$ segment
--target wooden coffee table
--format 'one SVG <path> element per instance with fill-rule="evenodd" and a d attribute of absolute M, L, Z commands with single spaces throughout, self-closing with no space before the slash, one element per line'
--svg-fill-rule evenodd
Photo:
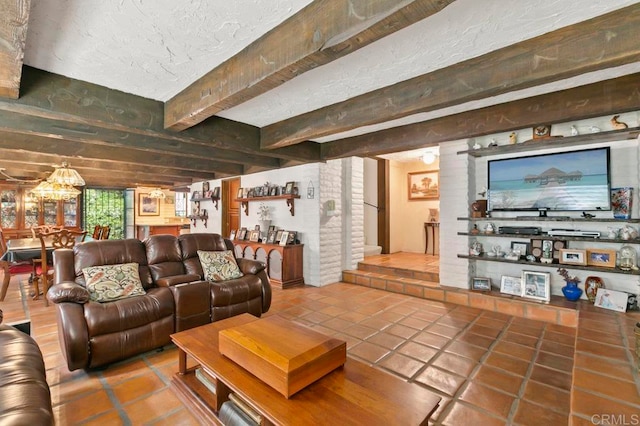
<path fill-rule="evenodd" d="M 348 357 L 345 364 L 297 393 L 288 399 L 234 362 L 219 353 L 218 346 L 218 332 L 223 329 L 261 320 L 248 314 L 244 314 L 174 334 L 172 339 L 179 349 L 179 370 L 172 380 L 172 387 L 183 402 L 192 409 L 192 413 L 205 422 L 219 424 L 217 414 L 222 404 L 229 399 L 229 394 L 234 393 L 262 416 L 265 424 L 352 424 L 395 424 L 410 425 L 427 424 L 428 419 L 438 405 L 440 397 L 418 385 L 409 383 L 390 374 Z M 213 379 L 215 394 L 195 377 L 196 367 L 206 370 Z M 277 336 L 278 339 L 295 338 L 295 336 Z"/>

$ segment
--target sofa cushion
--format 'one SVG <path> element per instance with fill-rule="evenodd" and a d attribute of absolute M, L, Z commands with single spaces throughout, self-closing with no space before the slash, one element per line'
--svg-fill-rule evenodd
<path fill-rule="evenodd" d="M 198 250 L 198 254 L 203 270 L 205 280 L 212 281 L 222 281 L 240 278 L 243 276 L 236 262 L 232 251 L 228 250 L 218 251 L 204 251 Z"/>
<path fill-rule="evenodd" d="M 125 263 L 127 264 L 106 265 L 89 267 L 82 269 L 86 282 L 86 287 L 89 292 L 90 300 L 102 303 L 135 296 L 144 295 L 145 291 L 140 280 L 138 273 L 138 263 Z"/>

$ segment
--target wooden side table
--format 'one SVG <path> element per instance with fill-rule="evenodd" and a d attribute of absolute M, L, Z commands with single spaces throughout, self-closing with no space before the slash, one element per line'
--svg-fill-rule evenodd
<path fill-rule="evenodd" d="M 429 234 L 431 231 L 432 247 L 432 254 L 435 255 L 436 232 L 437 227 L 439 230 L 439 222 L 424 222 L 425 236 L 425 254 L 429 253 L 428 252 L 429 240 Z"/>

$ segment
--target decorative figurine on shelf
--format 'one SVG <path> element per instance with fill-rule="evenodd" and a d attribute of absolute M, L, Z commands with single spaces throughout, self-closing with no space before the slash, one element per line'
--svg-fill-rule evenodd
<path fill-rule="evenodd" d="M 569 301 L 577 301 L 581 296 L 583 292 L 578 286 L 580 279 L 576 276 L 570 276 L 566 268 L 558 268 L 557 272 L 562 276 L 566 283 L 566 285 L 561 289 L 565 297 Z"/>
<path fill-rule="evenodd" d="M 601 129 L 599 127 L 595 126 L 590 126 L 590 129 L 591 133 L 597 133 L 601 131 Z"/>
<path fill-rule="evenodd" d="M 638 231 L 630 225 L 626 225 L 620 230 L 619 235 L 620 233 L 620 238 L 624 240 L 628 240 L 637 239 L 638 237 Z"/>
<path fill-rule="evenodd" d="M 479 218 L 486 217 L 487 204 L 487 200 L 476 200 L 475 202 L 471 204 L 471 217 L 475 218 Z"/>
<path fill-rule="evenodd" d="M 473 235 L 475 235 L 479 234 L 479 230 L 477 224 L 474 224 L 472 230 L 469 232 Z"/>
<path fill-rule="evenodd" d="M 540 262 L 543 263 L 553 263 L 552 245 L 552 241 L 548 240 L 543 241 L 542 250 L 542 254 L 540 258 Z"/>
<path fill-rule="evenodd" d="M 487 234 L 494 234 L 496 230 L 495 225 L 490 222 L 486 224 L 484 228 L 484 233 Z"/>
<path fill-rule="evenodd" d="M 482 245 L 481 243 L 477 241 L 473 241 L 470 246 L 469 253 L 472 256 L 480 256 L 482 253 Z"/>
<path fill-rule="evenodd" d="M 619 235 L 620 229 L 612 228 L 613 227 L 608 227 L 608 231 L 609 229 L 607 236 L 610 239 L 615 239 L 619 238 Z"/>
<path fill-rule="evenodd" d="M 593 304 L 595 302 L 597 290 L 599 288 L 605 288 L 604 283 L 600 277 L 594 276 L 588 276 L 585 281 L 585 294 L 590 302 Z"/>
<path fill-rule="evenodd" d="M 582 217 L 586 219 L 590 219 L 595 218 L 595 215 L 588 213 L 587 213 L 583 211 L 581 215 Z"/>
<path fill-rule="evenodd" d="M 576 125 L 572 125 L 571 128 L 571 136 L 575 136 L 579 135 L 579 131 L 578 130 L 575 126 Z"/>
<path fill-rule="evenodd" d="M 611 123 L 614 129 L 618 130 L 627 129 L 628 127 L 628 125 L 626 123 L 618 121 L 619 115 L 614 115 L 610 120 Z"/>
<path fill-rule="evenodd" d="M 516 132 L 512 132 L 509 136 L 509 143 L 512 144 L 516 144 L 517 142 L 517 136 Z"/>
<path fill-rule="evenodd" d="M 496 139 L 495 138 L 491 138 L 490 143 L 489 141 L 488 147 L 494 147 L 498 146 L 498 143 Z"/>
<path fill-rule="evenodd" d="M 474 145 L 471 147 L 475 150 L 477 150 L 481 148 L 483 147 L 478 143 L 480 142 L 474 141 Z"/>
<path fill-rule="evenodd" d="M 618 267 L 623 270 L 627 271 L 634 270 L 638 270 L 637 263 L 637 253 L 634 247 L 627 245 L 623 245 L 618 254 Z"/>

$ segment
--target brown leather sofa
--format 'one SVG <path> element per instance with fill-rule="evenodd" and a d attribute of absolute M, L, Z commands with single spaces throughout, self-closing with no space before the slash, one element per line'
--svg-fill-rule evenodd
<path fill-rule="evenodd" d="M 168 235 L 156 235 L 142 241 L 136 239 L 92 241 L 77 245 L 72 249 L 61 249 L 54 252 L 55 281 L 46 296 L 56 305 L 60 344 L 69 370 L 93 368 L 106 365 L 168 344 L 172 333 L 243 313 L 250 313 L 258 317 L 269 309 L 271 302 L 271 288 L 263 263 L 246 259 L 237 259 L 238 266 L 244 274 L 241 278 L 219 282 L 205 282 L 197 251 L 233 250 L 233 244 L 217 234 L 186 234 L 179 237 Z M 90 301 L 82 269 L 91 266 L 121 264 L 137 262 L 140 279 L 147 294 L 103 303 Z"/>
<path fill-rule="evenodd" d="M 0 329 L 0 425 L 54 425 L 54 419 L 49 388 L 46 381 L 45 368 L 41 351 L 35 341 L 28 335 L 9 325 L 1 324 Z M 0 311 L 0 322 L 2 322 L 2 311 Z"/>

